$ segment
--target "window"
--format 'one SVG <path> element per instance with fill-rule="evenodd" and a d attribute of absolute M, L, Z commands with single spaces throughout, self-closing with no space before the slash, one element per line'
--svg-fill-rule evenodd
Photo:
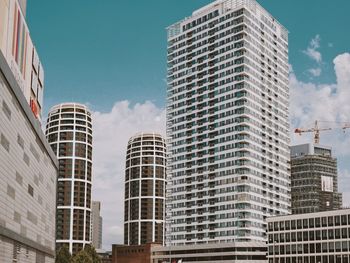
<path fill-rule="evenodd" d="M 342 238 L 347 238 L 348 237 L 347 233 L 348 234 L 347 228 L 342 228 Z"/>
<path fill-rule="evenodd" d="M 28 192 L 33 198 L 34 194 L 34 190 L 32 186 L 30 185 L 28 185 Z"/>
<path fill-rule="evenodd" d="M 341 218 L 341 224 L 343 225 L 347 225 L 347 216 L 346 215 L 342 215 Z"/>
<path fill-rule="evenodd" d="M 296 222 L 297 221 L 293 220 L 291 222 L 291 228 L 292 230 L 296 229 Z"/>
<path fill-rule="evenodd" d="M 286 233 L 286 242 L 290 242 L 290 233 Z M 350 232 L 350 229 L 349 230 Z"/>
<path fill-rule="evenodd" d="M 309 234 L 309 240 L 314 240 L 315 236 L 314 235 L 314 231 L 310 231 Z"/>
<path fill-rule="evenodd" d="M 340 216 L 335 216 L 334 221 L 335 221 L 335 225 L 338 226 L 340 225 Z"/>
<path fill-rule="evenodd" d="M 3 101 L 2 106 L 3 111 L 6 116 L 10 121 L 11 119 L 11 111 L 9 107 L 6 103 L 7 102 Z"/>
<path fill-rule="evenodd" d="M 347 241 L 343 241 L 342 244 L 342 250 L 343 252 L 347 252 L 348 250 L 348 242 Z"/>
<path fill-rule="evenodd" d="M 328 226 L 333 226 L 334 225 L 333 218 L 334 217 L 330 216 L 328 218 Z"/>
<path fill-rule="evenodd" d="M 314 233 L 316 233 L 316 240 L 321 240 L 321 232 L 322 231 L 318 230 Z"/>
<path fill-rule="evenodd" d="M 302 227 L 302 220 L 297 220 L 297 229 L 301 229 Z"/>
<path fill-rule="evenodd" d="M 322 227 L 327 227 L 327 217 L 322 217 Z"/>
<path fill-rule="evenodd" d="M 290 221 L 287 221 L 286 220 L 285 225 L 286 230 L 290 230 Z M 349 216 L 350 218 L 350 215 Z"/>
<path fill-rule="evenodd" d="M 333 229 L 329 229 L 328 232 L 328 238 L 330 239 L 334 239 L 334 230 Z"/>
<path fill-rule="evenodd" d="M 11 151 L 10 150 L 10 144 L 6 137 L 2 134 L 1 135 L 0 142 L 3 147 L 4 147 L 7 152 Z"/>
<path fill-rule="evenodd" d="M 322 238 L 323 240 L 327 240 L 327 230 L 322 230 Z"/>
<path fill-rule="evenodd" d="M 315 218 L 315 225 L 316 227 L 320 227 L 321 226 L 321 222 L 320 218 Z"/>
<path fill-rule="evenodd" d="M 328 251 L 328 243 L 326 242 L 324 243 L 322 243 L 322 251 L 323 253 L 327 253 Z"/>
<path fill-rule="evenodd" d="M 303 219 L 303 228 L 308 228 L 308 219 Z"/>
<path fill-rule="evenodd" d="M 340 229 L 335 229 L 335 237 L 336 239 L 340 239 L 341 235 L 340 233 Z"/>
<path fill-rule="evenodd" d="M 310 228 L 314 228 L 314 218 L 310 218 L 309 221 L 309 226 Z"/>

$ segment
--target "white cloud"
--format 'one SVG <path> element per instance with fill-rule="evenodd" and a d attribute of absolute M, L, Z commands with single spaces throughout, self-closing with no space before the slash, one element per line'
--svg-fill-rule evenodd
<path fill-rule="evenodd" d="M 321 132 L 321 139 L 320 143 L 333 147 L 334 156 L 341 156 L 343 160 L 350 159 L 350 128 L 343 132 L 340 127 L 344 124 L 334 122 L 350 122 L 350 53 L 345 53 L 337 56 L 333 61 L 336 78 L 336 83 L 326 84 L 305 83 L 298 80 L 292 71 L 290 77 L 291 107 L 291 118 L 292 128 L 299 127 L 312 128 L 315 120 L 330 121 L 320 123 L 320 127 L 330 127 L 334 130 Z M 349 162 L 339 161 L 339 188 L 344 194 L 343 200 L 345 205 L 350 205 L 350 172 Z M 311 142 L 313 134 L 299 136 L 293 133 L 292 136 L 292 144 Z"/>
<path fill-rule="evenodd" d="M 123 220 L 124 208 L 123 204 L 124 194 L 124 166 L 127 142 L 130 137 L 141 131 L 155 131 L 165 134 L 165 110 L 160 108 L 149 102 L 132 106 L 127 100 L 116 103 L 110 111 L 105 113 L 99 112 L 94 112 L 94 168 L 93 199 L 102 201 L 102 214 L 104 221 L 103 241 L 105 249 L 110 249 L 111 243 L 123 243 Z M 336 83 L 324 84 L 305 83 L 298 80 L 292 71 L 290 75 L 291 105 L 291 115 L 292 127 L 311 127 L 315 120 L 340 121 L 350 121 L 350 53 L 344 53 L 334 59 L 334 68 L 337 79 Z M 336 154 L 350 157 L 350 128 L 345 135 L 338 129 L 321 134 L 321 143 L 333 146 Z M 350 167 L 340 167 L 339 178 L 340 191 L 344 191 L 344 203 L 350 205 L 350 192 L 348 187 L 350 182 Z M 312 135 L 298 136 L 292 133 L 292 140 L 293 144 L 312 141 Z M 317 38 L 309 45 L 316 48 L 319 42 Z M 324 123 L 320 125 L 329 125 Z"/>
<path fill-rule="evenodd" d="M 94 126 L 93 171 L 93 200 L 99 200 L 102 204 L 103 228 L 103 240 L 104 248 L 111 249 L 110 245 L 114 243 L 123 243 L 124 187 L 124 176 L 126 148 L 129 138 L 139 132 L 148 132 L 153 131 L 165 135 L 165 110 L 159 108 L 149 101 L 142 104 L 137 104 L 133 106 L 127 101 L 116 102 L 111 111 L 105 113 L 97 112 L 93 113 Z"/>
<path fill-rule="evenodd" d="M 343 206 L 346 207 L 350 207 L 350 190 L 349 192 L 350 186 L 350 171 L 346 169 L 340 169 L 338 174 L 340 183 L 338 183 L 341 191 L 342 189 L 343 191 Z"/>
<path fill-rule="evenodd" d="M 293 72 L 291 72 L 290 77 L 291 107 L 291 119 L 293 127 L 302 126 L 312 126 L 315 120 L 331 121 L 336 122 L 345 122 L 350 121 L 350 53 L 345 53 L 337 56 L 334 60 L 334 68 L 337 80 L 336 83 L 326 84 L 305 83 L 298 80 Z M 350 149 L 343 144 L 344 136 L 339 130 L 336 129 L 331 132 L 325 132 L 323 136 L 326 138 L 328 136 L 332 137 L 332 142 L 338 139 L 339 146 L 337 150 L 342 150 L 339 152 L 350 154 Z M 335 128 L 340 126 L 334 123 L 327 124 L 323 123 L 323 125 L 330 125 Z M 294 141 L 299 139 L 293 135 Z"/>
<path fill-rule="evenodd" d="M 322 56 L 320 52 L 318 50 L 320 47 L 320 41 L 321 39 L 319 35 L 316 35 L 310 42 L 308 48 L 302 52 L 305 54 L 309 57 L 314 60 L 318 63 L 321 63 L 322 61 Z"/>
<path fill-rule="evenodd" d="M 321 68 L 312 68 L 307 71 L 313 76 L 316 77 L 320 76 L 322 71 Z"/>

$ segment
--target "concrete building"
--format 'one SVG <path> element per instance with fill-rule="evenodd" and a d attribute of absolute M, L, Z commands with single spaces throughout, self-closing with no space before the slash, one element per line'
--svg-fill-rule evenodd
<path fill-rule="evenodd" d="M 101 206 L 101 202 L 97 201 L 92 201 L 92 210 L 91 208 L 92 218 L 91 230 L 92 236 L 92 244 L 95 248 L 96 249 L 101 249 L 102 247 L 102 233 L 103 219 L 101 215 L 100 216 Z"/>
<path fill-rule="evenodd" d="M 218 0 L 196 11 L 189 17 L 168 27 L 168 55 L 167 126 L 169 162 L 168 170 L 167 245 L 187 245 L 229 243 L 236 247 L 235 242 L 266 242 L 266 216 L 287 214 L 290 210 L 289 122 L 288 51 L 288 31 L 254 0 Z"/>
<path fill-rule="evenodd" d="M 342 195 L 338 191 L 337 164 L 337 160 L 333 157 L 331 148 L 325 146 L 310 144 L 304 144 L 291 147 L 291 185 L 292 207 L 292 213 L 295 214 L 315 212 L 340 209 L 342 205 Z"/>
<path fill-rule="evenodd" d="M 25 20 L 26 4 L 26 0 L 0 0 L 0 49 L 13 73 L 20 88 L 35 117 L 41 121 L 41 116 L 43 105 L 44 79 L 44 70 L 30 35 L 28 27 Z"/>
<path fill-rule="evenodd" d="M 40 124 L 33 114 L 29 106 L 19 83 L 1 49 L 0 51 L 0 262 L 5 263 L 21 262 L 28 263 L 53 263 L 55 254 L 55 224 L 56 198 L 55 194 L 58 164 L 56 158 L 46 140 Z M 4 11 L 2 5 L 4 1 L 0 1 L 0 13 Z M 1 23 L 0 32 L 4 29 Z M 4 18 L 0 14 L 0 21 Z"/>
<path fill-rule="evenodd" d="M 165 193 L 166 171 L 166 146 L 165 141 L 160 134 L 152 133 L 141 133 L 130 138 L 127 148 L 125 182 L 125 197 L 124 230 L 124 244 L 129 245 L 140 245 L 154 242 L 159 243 L 163 243 L 164 230 L 165 224 Z"/>
<path fill-rule="evenodd" d="M 350 209 L 330 211 L 273 217 L 267 219 L 268 223 L 268 255 L 269 263 L 348 263 L 350 259 Z"/>
<path fill-rule="evenodd" d="M 46 136 L 50 145 L 57 157 L 59 162 L 59 172 L 57 190 L 57 209 L 56 232 L 56 249 L 58 249 L 63 245 L 67 245 L 70 252 L 74 254 L 81 250 L 87 244 L 91 244 L 91 205 L 92 173 L 92 126 L 91 113 L 85 105 L 74 103 L 64 103 L 55 106 L 50 109 L 48 116 L 46 128 Z"/>

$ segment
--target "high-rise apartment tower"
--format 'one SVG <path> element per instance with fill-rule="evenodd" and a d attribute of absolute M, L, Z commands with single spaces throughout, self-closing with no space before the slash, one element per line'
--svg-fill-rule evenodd
<path fill-rule="evenodd" d="M 332 155 L 332 151 L 331 147 L 323 146 L 316 144 L 302 144 L 302 145 L 291 146 L 291 183 L 292 213 L 294 214 L 309 213 L 340 209 L 342 205 L 342 195 L 338 191 L 337 164 L 337 160 Z"/>
<path fill-rule="evenodd" d="M 46 128 L 46 136 L 50 145 L 57 156 L 59 163 L 59 172 L 57 188 L 56 249 L 58 249 L 63 245 L 67 245 L 71 253 L 75 254 L 87 244 L 91 244 L 91 215 L 92 161 L 92 126 L 91 113 L 85 105 L 74 103 L 63 103 L 51 108 L 48 116 Z"/>
<path fill-rule="evenodd" d="M 266 241 L 266 216 L 287 214 L 290 210 L 289 141 L 288 33 L 285 28 L 254 0 L 218 0 L 196 11 L 189 17 L 168 27 L 168 48 L 167 133 L 169 140 L 169 161 L 167 237 L 167 243 L 174 245 L 206 244 L 224 242 L 251 241 Z"/>
<path fill-rule="evenodd" d="M 92 201 L 92 210 L 91 208 L 92 216 L 91 232 L 92 234 L 92 245 L 97 249 L 101 249 L 102 247 L 102 231 L 103 219 L 101 215 L 100 216 L 101 208 L 101 202 L 97 201 Z"/>
<path fill-rule="evenodd" d="M 124 244 L 129 245 L 139 245 L 154 242 L 159 243 L 163 243 L 164 230 L 165 226 L 165 193 L 166 171 L 166 146 L 165 141 L 160 134 L 153 133 L 141 133 L 130 138 L 127 148 L 126 164 L 125 183 Z"/>

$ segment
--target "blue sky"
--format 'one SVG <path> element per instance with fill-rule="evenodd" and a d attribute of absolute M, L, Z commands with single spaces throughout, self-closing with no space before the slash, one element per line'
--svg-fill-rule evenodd
<path fill-rule="evenodd" d="M 123 190 L 125 153 L 128 139 L 138 131 L 158 131 L 164 134 L 166 82 L 166 27 L 183 18 L 191 15 L 192 11 L 211 2 L 210 0 L 99 0 L 62 0 L 58 1 L 36 0 L 28 0 L 27 19 L 31 34 L 45 69 L 45 112 L 55 104 L 67 101 L 75 101 L 88 104 L 94 112 L 94 171 L 93 198 L 102 201 L 102 215 L 104 219 L 103 241 L 105 249 L 110 249 L 110 244 L 123 241 Z M 292 130 L 295 126 L 310 127 L 316 119 L 350 121 L 350 36 L 349 32 L 350 18 L 350 0 L 330 0 L 258 0 L 275 18 L 289 30 L 289 57 L 293 71 L 290 77 Z M 321 142 L 333 146 L 339 161 L 339 183 L 346 205 L 350 204 L 350 129 L 344 135 L 338 129 L 321 135 Z M 300 137 L 292 135 L 292 144 L 312 141 L 312 135 L 304 135 Z"/>
<path fill-rule="evenodd" d="M 166 50 L 166 27 L 180 19 L 191 14 L 192 10 L 211 2 L 207 0 L 117 0 L 107 0 L 99 1 L 85 0 L 37 1 L 29 0 L 27 14 L 32 37 L 35 42 L 46 71 L 46 81 L 45 106 L 49 107 L 58 102 L 75 100 L 91 103 L 94 109 L 107 110 L 117 101 L 127 99 L 134 103 L 149 100 L 162 107 L 165 102 Z M 310 76 L 304 72 L 313 64 L 302 52 L 314 36 L 319 34 L 324 44 L 321 49 L 324 59 L 324 69 L 329 72 L 315 81 L 330 81 L 335 78 L 330 62 L 336 55 L 349 49 L 350 35 L 348 33 L 350 1 L 346 0 L 329 1 L 325 0 L 285 0 L 281 1 L 271 0 L 258 1 L 290 31 L 290 61 L 299 79 L 306 80 Z"/>

